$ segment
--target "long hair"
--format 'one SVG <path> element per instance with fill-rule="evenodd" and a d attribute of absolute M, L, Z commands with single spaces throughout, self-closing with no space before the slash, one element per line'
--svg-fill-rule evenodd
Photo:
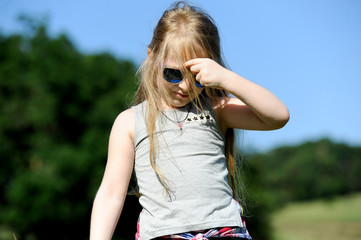
<path fill-rule="evenodd" d="M 148 47 L 148 56 L 141 66 L 138 71 L 140 78 L 139 86 L 133 104 L 136 105 L 146 100 L 148 105 L 146 117 L 147 129 L 149 134 L 150 148 L 150 163 L 165 188 L 167 187 L 166 181 L 162 174 L 157 168 L 155 162 L 157 150 L 156 121 L 161 108 L 160 98 L 169 103 L 168 94 L 161 85 L 165 82 L 162 78 L 162 65 L 167 58 L 171 58 L 183 66 L 185 61 L 200 57 L 211 58 L 219 64 L 225 66 L 221 56 L 220 40 L 218 30 L 214 21 L 208 14 L 199 8 L 191 6 L 186 3 L 181 1 L 174 4 L 167 10 L 164 13 L 155 27 L 152 40 Z M 234 133 L 233 129 L 228 129 L 226 133 L 226 157 L 233 193 L 236 194 L 235 185 L 233 148 L 234 140 Z M 211 101 L 217 98 L 228 96 L 226 91 L 206 87 L 201 94 L 209 98 Z M 190 79 L 194 75 L 184 67 L 181 68 L 182 74 Z M 196 88 L 194 81 L 190 81 L 192 87 L 191 91 L 195 92 Z M 200 104 L 199 98 L 194 99 Z"/>

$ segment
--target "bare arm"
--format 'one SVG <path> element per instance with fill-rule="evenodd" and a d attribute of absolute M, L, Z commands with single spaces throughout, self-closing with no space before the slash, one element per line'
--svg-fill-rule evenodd
<path fill-rule="evenodd" d="M 228 128 L 235 128 L 255 130 L 269 130 L 281 128 L 288 122 L 289 116 L 288 109 L 276 96 L 266 89 L 221 66 L 211 59 L 199 58 L 185 62 L 185 64 L 192 72 L 197 74 L 197 79 L 202 85 L 217 88 L 224 89 L 233 94 L 237 98 L 224 98 L 215 104 L 217 112 L 221 119 L 221 127 L 223 131 Z"/>
<path fill-rule="evenodd" d="M 106 167 L 102 182 L 94 200 L 91 219 L 90 240 L 106 240 L 111 239 L 115 229 L 124 204 L 134 164 L 134 148 L 133 144 L 134 126 L 134 114 L 132 109 L 128 109 L 120 114 L 115 121 L 109 139 L 108 157 Z"/>

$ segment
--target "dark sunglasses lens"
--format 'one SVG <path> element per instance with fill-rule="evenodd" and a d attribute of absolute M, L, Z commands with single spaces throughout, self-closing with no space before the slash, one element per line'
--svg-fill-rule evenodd
<path fill-rule="evenodd" d="M 171 83 L 180 83 L 183 79 L 183 77 L 181 71 L 177 69 L 168 68 L 164 68 L 163 72 L 163 76 L 165 80 Z M 200 82 L 196 81 L 195 80 L 197 88 L 198 87 L 205 87 L 201 85 Z M 196 76 L 193 77 L 196 78 Z"/>
<path fill-rule="evenodd" d="M 196 82 L 196 86 L 199 87 L 203 87 L 205 86 L 201 85 L 199 81 L 194 81 Z"/>
<path fill-rule="evenodd" d="M 169 82 L 172 83 L 177 83 L 181 82 L 183 78 L 182 74 L 180 70 L 168 68 L 164 68 L 163 75 L 164 79 Z"/>

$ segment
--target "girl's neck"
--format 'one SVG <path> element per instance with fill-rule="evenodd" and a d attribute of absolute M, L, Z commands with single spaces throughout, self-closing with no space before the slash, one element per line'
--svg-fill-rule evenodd
<path fill-rule="evenodd" d="M 160 109 L 163 110 L 172 110 L 181 109 L 187 106 L 189 103 L 183 106 L 175 106 L 168 104 L 163 100 L 162 100 L 160 105 Z"/>

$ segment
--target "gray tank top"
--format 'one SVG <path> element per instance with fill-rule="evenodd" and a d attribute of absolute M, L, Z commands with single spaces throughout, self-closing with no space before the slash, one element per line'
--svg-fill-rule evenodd
<path fill-rule="evenodd" d="M 193 103 L 176 110 L 164 110 L 160 115 L 157 122 L 158 150 L 155 164 L 163 176 L 167 187 L 167 192 L 150 164 L 149 155 L 149 137 L 146 126 L 147 101 L 133 107 L 135 115 L 135 132 L 134 136 L 135 156 L 135 171 L 141 196 L 139 200 L 143 208 L 139 218 L 139 232 L 141 240 L 145 240 L 172 234 L 226 226 L 242 226 L 237 204 L 232 197 L 232 192 L 227 179 L 228 173 L 225 160 L 225 139 L 218 125 L 215 114 L 209 103 L 203 105 L 206 110 L 202 111 Z M 176 119 L 183 122 L 180 127 Z"/>

